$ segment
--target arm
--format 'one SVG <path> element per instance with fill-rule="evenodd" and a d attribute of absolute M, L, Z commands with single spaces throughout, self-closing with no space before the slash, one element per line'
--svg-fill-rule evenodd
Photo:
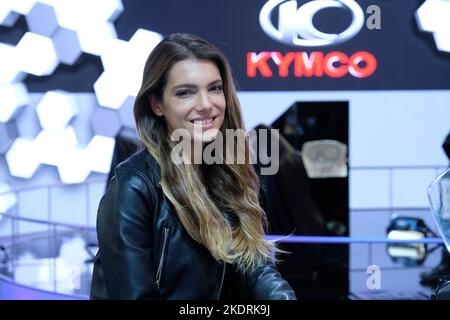
<path fill-rule="evenodd" d="M 99 251 L 107 294 L 110 299 L 131 299 L 158 298 L 158 291 L 154 282 L 155 276 L 154 266 L 152 262 L 153 250 L 153 234 L 152 222 L 154 211 L 157 207 L 157 201 L 156 192 L 150 183 L 146 183 L 145 179 L 138 174 L 131 171 L 116 170 L 116 175 L 111 182 L 107 191 L 100 203 L 97 220 L 97 229 L 99 244 Z"/>
<path fill-rule="evenodd" d="M 296 300 L 296 296 L 295 293 L 287 282 L 281 276 L 274 264 L 268 263 L 259 267 L 254 271 L 250 273 L 246 276 L 246 281 L 247 287 L 255 300 Z"/>

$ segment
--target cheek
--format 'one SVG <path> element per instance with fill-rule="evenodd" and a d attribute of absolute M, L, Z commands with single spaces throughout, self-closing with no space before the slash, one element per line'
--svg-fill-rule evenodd
<path fill-rule="evenodd" d="M 189 109 L 186 105 L 180 104 L 176 104 L 178 105 L 171 105 L 171 107 L 168 111 L 166 115 L 168 119 L 172 122 L 179 122 L 185 120 L 189 113 Z"/>
<path fill-rule="evenodd" d="M 222 97 L 217 97 L 217 101 L 216 99 L 215 104 L 222 112 L 223 114 L 226 108 L 226 101 L 224 96 L 220 96 Z"/>
<path fill-rule="evenodd" d="M 180 110 L 171 110 L 171 112 L 165 114 L 165 120 L 170 130 L 173 130 L 186 127 L 185 122 L 187 115 L 187 113 L 180 112 Z"/>

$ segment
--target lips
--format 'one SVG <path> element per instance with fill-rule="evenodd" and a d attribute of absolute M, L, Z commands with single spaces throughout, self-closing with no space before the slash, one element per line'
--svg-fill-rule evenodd
<path fill-rule="evenodd" d="M 214 127 L 215 125 L 215 121 L 216 117 L 210 117 L 208 118 L 202 119 L 198 119 L 190 120 L 190 123 L 197 127 L 201 127 L 203 131 Z"/>

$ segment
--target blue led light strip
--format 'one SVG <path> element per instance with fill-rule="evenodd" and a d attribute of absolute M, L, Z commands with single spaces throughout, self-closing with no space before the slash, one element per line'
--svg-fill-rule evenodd
<path fill-rule="evenodd" d="M 403 240 L 399 240 L 382 237 L 363 237 L 321 236 L 297 236 L 275 235 L 267 235 L 266 238 L 268 240 L 276 240 L 281 243 L 334 243 L 338 244 L 363 243 L 383 243 L 390 244 L 388 243 L 403 244 L 414 244 L 418 243 L 431 244 L 440 244 L 444 242 L 441 238 L 431 237 L 420 239 Z"/>

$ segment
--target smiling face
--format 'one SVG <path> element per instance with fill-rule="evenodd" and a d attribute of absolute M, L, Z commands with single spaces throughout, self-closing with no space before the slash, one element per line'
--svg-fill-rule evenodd
<path fill-rule="evenodd" d="M 175 63 L 168 73 L 166 85 L 163 92 L 161 102 L 153 99 L 149 102 L 153 111 L 156 115 L 164 117 L 170 133 L 176 129 L 185 129 L 189 131 L 190 137 L 197 141 L 207 142 L 214 139 L 223 122 L 225 113 L 226 105 L 225 96 L 223 90 L 223 82 L 218 68 L 215 63 L 209 60 L 201 60 L 187 59 Z"/>

